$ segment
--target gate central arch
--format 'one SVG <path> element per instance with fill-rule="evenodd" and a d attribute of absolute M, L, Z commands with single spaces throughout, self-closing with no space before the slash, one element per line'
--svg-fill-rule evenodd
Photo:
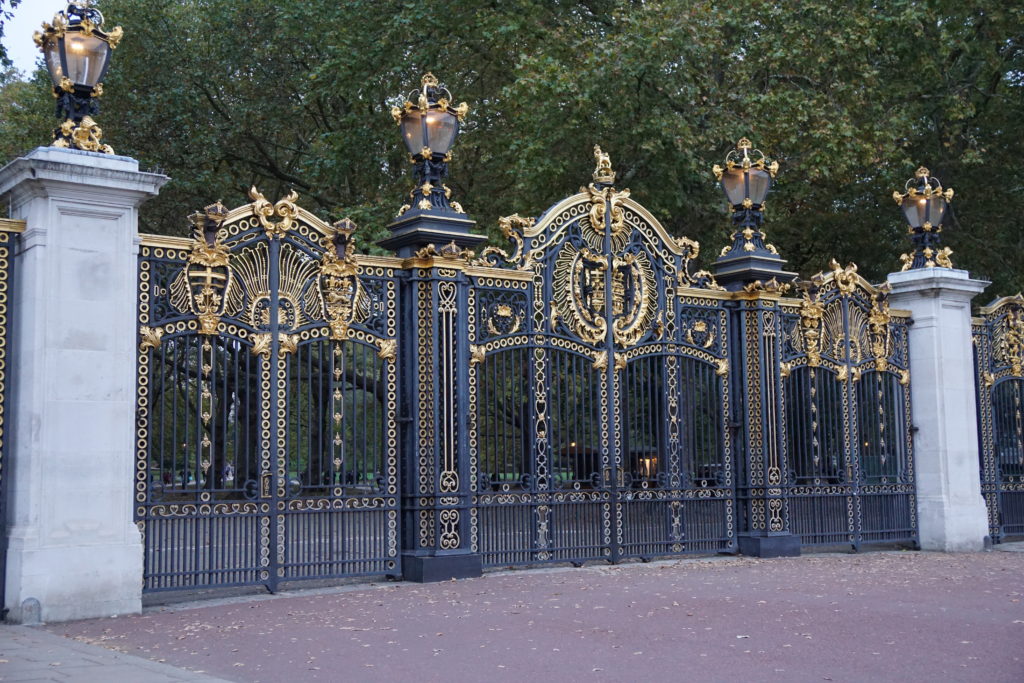
<path fill-rule="evenodd" d="M 501 220 L 502 230 L 516 248 L 511 255 L 494 247 L 484 250 L 481 263 L 502 268 L 474 276 L 470 293 L 472 360 L 470 380 L 472 414 L 473 541 L 486 566 L 651 557 L 686 552 L 711 552 L 734 549 L 735 460 L 730 422 L 730 380 L 727 296 L 707 272 L 692 270 L 700 246 L 688 238 L 674 238 L 625 190 L 616 189 L 608 157 L 595 148 L 598 164 L 593 184 L 553 206 L 536 221 L 515 216 Z"/>

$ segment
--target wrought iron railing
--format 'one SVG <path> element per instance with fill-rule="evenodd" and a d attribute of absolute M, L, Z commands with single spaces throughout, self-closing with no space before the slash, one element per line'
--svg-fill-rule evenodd
<path fill-rule="evenodd" d="M 16 312 L 10 306 L 14 284 L 14 255 L 19 234 L 25 231 L 25 222 L 20 220 L 0 219 L 0 538 L 6 538 L 6 532 L 9 479 L 8 473 L 9 453 L 9 418 L 11 386 L 8 368 L 10 353 L 11 323 Z M 5 540 L 0 546 L 0 576 L 5 575 L 7 546 Z M 4 604 L 4 582 L 0 581 L 0 605 Z"/>
<path fill-rule="evenodd" d="M 501 221 L 514 253 L 491 247 L 477 256 L 456 245 L 426 246 L 404 259 L 358 255 L 351 221 L 328 225 L 297 206 L 293 195 L 273 204 L 254 191 L 252 203 L 230 211 L 218 204 L 195 216 L 192 240 L 144 237 L 139 259 L 136 517 L 145 539 L 145 588 L 150 591 L 281 582 L 402 572 L 407 560 L 422 570 L 422 557 L 474 556 L 486 567 L 653 557 L 694 553 L 737 552 L 739 536 L 799 535 L 804 545 L 914 542 L 916 531 L 906 314 L 889 309 L 885 293 L 839 265 L 805 285 L 800 299 L 788 298 L 779 282 L 727 293 L 693 264 L 700 247 L 688 238 L 672 238 L 644 208 L 608 184 L 595 184 L 553 206 L 536 221 L 513 216 Z"/>
<path fill-rule="evenodd" d="M 978 405 L 979 447 L 982 495 L 985 499 L 989 517 L 990 538 L 997 544 L 1007 538 L 1024 535 L 1024 406 L 1024 297 L 1004 297 L 981 309 L 981 315 L 973 320 L 972 330 L 974 345 Z"/>

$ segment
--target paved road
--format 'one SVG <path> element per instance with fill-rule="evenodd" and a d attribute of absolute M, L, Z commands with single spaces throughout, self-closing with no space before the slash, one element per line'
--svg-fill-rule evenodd
<path fill-rule="evenodd" d="M 790 559 L 712 558 L 610 567 L 502 572 L 471 580 L 433 584 L 381 584 L 151 609 L 144 615 L 49 626 L 52 633 L 232 681 L 300 682 L 307 681 L 519 681 L 524 678 L 601 681 L 753 680 L 764 681 L 1023 681 L 1024 673 L 1024 553 L 996 551 L 969 555 L 910 552 L 878 552 L 855 555 L 814 555 Z M 0 677 L 15 660 L 5 652 Z"/>

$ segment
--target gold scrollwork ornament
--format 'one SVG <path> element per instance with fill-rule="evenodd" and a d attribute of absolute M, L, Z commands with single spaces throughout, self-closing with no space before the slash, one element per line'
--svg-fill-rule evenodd
<path fill-rule="evenodd" d="M 444 245 L 439 249 L 433 244 L 429 244 L 421 248 L 415 252 L 415 258 L 424 259 L 440 258 L 450 260 L 459 260 L 468 261 L 474 257 L 474 252 L 468 249 L 460 248 L 453 239 L 450 243 Z"/>
<path fill-rule="evenodd" d="M 1019 296 L 1011 300 L 1004 308 L 1006 312 L 995 328 L 993 335 L 993 356 L 1000 365 L 1009 367 L 1011 376 L 1020 377 L 1024 374 L 1024 307 L 1018 302 Z"/>
<path fill-rule="evenodd" d="M 295 203 L 299 195 L 294 190 L 274 204 L 270 203 L 263 194 L 258 191 L 256 187 L 252 185 L 248 194 L 253 201 L 252 206 L 252 211 L 270 238 L 278 238 L 286 234 L 292 227 L 297 216 L 299 210 Z M 274 222 L 274 218 L 280 219 Z"/>
<path fill-rule="evenodd" d="M 868 314 L 868 338 L 876 370 L 883 372 L 886 368 L 891 346 L 891 336 L 889 328 L 891 320 L 890 308 L 887 298 L 887 290 L 883 288 L 872 300 L 872 306 Z"/>
<path fill-rule="evenodd" d="M 140 346 L 140 351 L 145 351 L 151 348 L 156 349 L 160 347 L 164 333 L 164 330 L 160 328 L 153 328 L 143 325 L 139 330 L 141 339 Z"/>
<path fill-rule="evenodd" d="M 495 336 L 515 334 L 521 327 L 524 317 L 523 312 L 515 313 L 510 305 L 506 304 L 499 304 L 493 308 L 493 312 L 487 319 L 485 324 L 487 330 L 491 335 Z"/>
<path fill-rule="evenodd" d="M 269 332 L 252 335 L 251 337 L 253 344 L 251 351 L 252 354 L 256 356 L 261 356 L 269 359 L 271 350 L 271 336 Z"/>
<path fill-rule="evenodd" d="M 470 365 L 474 365 L 483 363 L 486 357 L 486 352 L 485 347 L 481 345 L 471 344 L 470 347 Z"/>
<path fill-rule="evenodd" d="M 817 298 L 817 291 L 824 278 L 819 273 L 813 278 L 803 293 L 800 311 L 800 319 L 796 328 L 793 341 L 796 348 L 806 354 L 808 367 L 814 368 L 821 366 L 821 343 L 822 319 L 824 315 L 824 306 Z"/>
<path fill-rule="evenodd" d="M 398 349 L 397 339 L 378 339 L 376 343 L 378 347 L 378 357 L 384 360 L 394 362 L 397 357 L 397 347 Z"/>
<path fill-rule="evenodd" d="M 90 116 L 84 116 L 78 125 L 71 119 L 65 120 L 54 132 L 54 139 L 50 146 L 62 148 L 71 148 L 114 155 L 114 149 L 109 145 L 102 142 L 102 130 Z"/>
<path fill-rule="evenodd" d="M 515 249 L 511 256 L 501 248 L 495 247 L 487 247 L 481 253 L 481 258 L 474 262 L 475 265 L 489 265 L 488 256 L 500 256 L 505 262 L 517 265 L 521 270 L 528 266 L 529 261 L 523 253 L 524 245 L 523 231 L 535 224 L 535 218 L 523 218 L 516 213 L 509 216 L 499 218 L 499 228 L 505 238 L 514 243 Z"/>

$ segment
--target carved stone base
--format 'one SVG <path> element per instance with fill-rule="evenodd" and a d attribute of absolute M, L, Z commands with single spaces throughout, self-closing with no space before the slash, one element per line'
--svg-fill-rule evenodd
<path fill-rule="evenodd" d="M 742 536 L 738 537 L 740 554 L 754 557 L 770 558 L 781 557 L 796 557 L 801 555 L 801 541 L 799 536 L 790 534 L 779 536 Z"/>
<path fill-rule="evenodd" d="M 403 556 L 403 578 L 408 581 L 423 583 L 444 581 L 455 579 L 480 577 L 482 573 L 482 559 L 479 554 L 465 553 L 446 555 L 421 555 L 407 554 Z"/>

